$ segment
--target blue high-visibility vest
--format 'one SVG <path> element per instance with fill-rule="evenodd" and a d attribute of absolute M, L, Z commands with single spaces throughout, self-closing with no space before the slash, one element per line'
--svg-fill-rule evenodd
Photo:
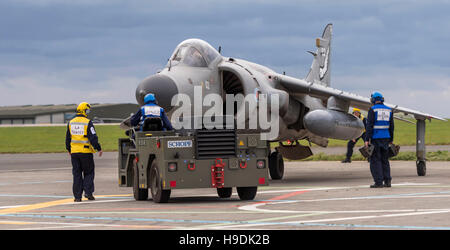
<path fill-rule="evenodd" d="M 141 107 L 141 119 L 140 123 L 141 127 L 141 132 L 143 128 L 142 126 L 144 121 L 147 117 L 155 117 L 162 118 L 163 110 L 161 107 L 153 103 L 148 103 Z"/>
<path fill-rule="evenodd" d="M 372 107 L 372 109 L 374 112 L 374 122 L 372 139 L 375 139 L 390 138 L 390 131 L 389 133 L 390 121 L 392 114 L 393 116 L 392 109 L 388 107 L 383 104 L 377 104 Z"/>
<path fill-rule="evenodd" d="M 155 104 L 151 103 L 149 104 L 145 104 L 145 105 L 141 107 L 141 112 L 142 116 L 141 117 L 141 121 L 145 120 L 145 118 L 150 117 L 157 117 L 161 118 L 162 112 L 163 114 L 163 109 L 159 106 Z"/>

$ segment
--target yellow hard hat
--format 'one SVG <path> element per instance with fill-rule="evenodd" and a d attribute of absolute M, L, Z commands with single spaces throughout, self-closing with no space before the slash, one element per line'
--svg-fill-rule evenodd
<path fill-rule="evenodd" d="M 83 102 L 79 104 L 76 111 L 79 114 L 83 114 L 81 115 L 87 116 L 87 115 L 89 112 L 91 107 L 89 103 L 85 102 Z"/>
<path fill-rule="evenodd" d="M 357 108 L 353 108 L 353 112 L 357 112 L 361 113 L 361 110 Z"/>

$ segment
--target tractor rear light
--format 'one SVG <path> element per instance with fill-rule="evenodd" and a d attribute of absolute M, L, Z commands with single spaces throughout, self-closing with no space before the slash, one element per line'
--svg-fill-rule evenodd
<path fill-rule="evenodd" d="M 175 162 L 172 162 L 168 163 L 168 171 L 171 172 L 176 172 L 177 170 L 177 163 Z"/>
<path fill-rule="evenodd" d="M 194 171 L 196 167 L 195 163 L 188 163 L 187 168 L 192 171 Z"/>
<path fill-rule="evenodd" d="M 259 178 L 259 183 L 260 185 L 264 185 L 265 183 L 265 179 L 266 178 L 263 177 Z"/>
<path fill-rule="evenodd" d="M 170 181 L 170 187 L 174 188 L 175 186 L 176 188 L 176 181 Z"/>
<path fill-rule="evenodd" d="M 262 169 L 265 168 L 265 160 L 257 160 L 257 163 L 256 164 L 258 169 Z"/>

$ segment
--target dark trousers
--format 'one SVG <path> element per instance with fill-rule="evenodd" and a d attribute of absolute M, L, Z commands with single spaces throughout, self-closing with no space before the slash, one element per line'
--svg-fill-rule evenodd
<path fill-rule="evenodd" d="M 83 191 L 84 190 L 86 196 L 91 196 L 94 191 L 94 178 L 95 170 L 94 172 L 95 166 L 94 161 L 92 153 L 72 153 L 71 156 L 73 179 L 73 194 L 76 199 L 81 199 Z"/>
<path fill-rule="evenodd" d="M 372 155 L 370 158 L 370 170 L 375 183 L 375 184 L 379 185 L 383 184 L 383 181 L 391 181 L 390 167 L 389 160 L 389 154 L 388 156 L 389 148 L 389 139 L 372 139 L 370 144 L 374 145 L 374 150 Z"/>
<path fill-rule="evenodd" d="M 352 155 L 353 153 L 353 149 L 355 145 L 361 137 L 362 139 L 363 137 L 363 141 L 364 139 L 365 134 L 364 132 L 361 136 L 355 139 L 355 142 L 352 141 L 354 140 L 349 140 L 347 144 L 347 149 L 346 158 L 347 160 L 351 160 Z"/>

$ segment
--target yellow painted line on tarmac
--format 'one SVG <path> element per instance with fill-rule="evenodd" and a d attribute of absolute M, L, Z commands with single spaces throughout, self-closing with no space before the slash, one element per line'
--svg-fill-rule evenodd
<path fill-rule="evenodd" d="M 7 214 L 23 212 L 32 210 L 44 208 L 59 205 L 69 203 L 73 203 L 73 198 L 67 198 L 69 199 L 65 199 L 47 202 L 40 203 L 28 205 L 26 205 L 18 207 L 4 209 L 0 210 L 0 214 Z"/>
<path fill-rule="evenodd" d="M 33 204 L 16 207 L 8 208 L 4 209 L 0 209 L 0 214 L 7 214 L 24 212 L 32 210 L 40 209 L 59 205 L 74 203 L 74 199 L 72 198 L 66 198 L 68 199 L 64 199 L 52 201 Z M 108 197 L 110 197 L 131 196 L 129 195 L 104 195 L 100 196 L 97 196 L 97 198 Z M 84 198 L 81 200 L 86 201 L 88 200 Z"/>
<path fill-rule="evenodd" d="M 35 224 L 34 222 L 17 221 L 0 221 L 0 226 L 1 224 L 6 225 L 4 224 L 9 225 L 20 225 Z"/>

